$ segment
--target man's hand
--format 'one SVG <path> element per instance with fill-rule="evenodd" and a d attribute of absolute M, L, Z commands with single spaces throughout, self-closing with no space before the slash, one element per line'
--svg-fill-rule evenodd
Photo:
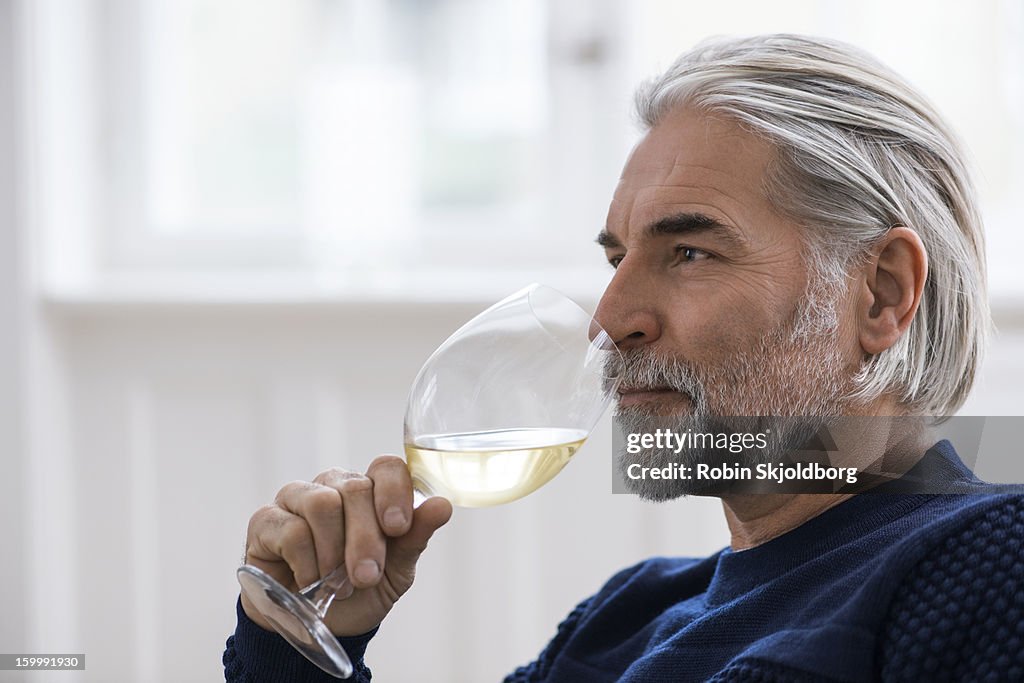
<path fill-rule="evenodd" d="M 281 488 L 273 503 L 260 508 L 251 517 L 247 531 L 246 562 L 263 570 L 294 592 L 320 579 L 344 561 L 355 592 L 348 598 L 334 603 L 328 611 L 326 624 L 336 636 L 360 635 L 376 627 L 413 583 L 416 562 L 434 531 L 446 523 L 452 514 L 451 504 L 443 498 L 430 498 L 414 511 L 412 482 L 404 460 L 386 455 L 374 459 L 365 474 L 334 468 L 321 473 L 311 482 L 295 481 Z M 272 627 L 242 594 L 242 606 L 249 618 L 269 631 Z"/>

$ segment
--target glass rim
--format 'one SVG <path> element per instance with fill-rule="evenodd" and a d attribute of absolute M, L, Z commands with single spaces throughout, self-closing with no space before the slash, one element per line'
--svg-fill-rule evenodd
<path fill-rule="evenodd" d="M 525 294 L 526 300 L 531 312 L 540 325 L 544 327 L 544 320 L 535 308 L 532 296 L 534 292 L 543 291 L 554 295 L 560 300 L 569 304 L 589 321 L 588 332 L 589 346 L 600 351 L 613 352 L 620 368 L 624 366 L 624 359 L 621 351 L 611 336 L 596 319 L 571 297 L 554 287 L 538 282 L 534 282 L 505 297 L 502 301 L 508 301 Z M 619 380 L 619 375 L 609 375 L 602 369 L 602 377 L 611 380 Z M 591 335 L 595 327 L 598 333 Z"/>

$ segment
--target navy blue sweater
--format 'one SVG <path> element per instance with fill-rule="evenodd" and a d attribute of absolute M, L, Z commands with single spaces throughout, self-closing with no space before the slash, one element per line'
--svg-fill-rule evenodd
<path fill-rule="evenodd" d="M 1024 497 L 976 483 L 946 441 L 929 451 L 929 458 L 941 460 L 948 481 L 965 484 L 971 493 L 934 495 L 894 493 L 860 494 L 765 544 L 738 553 L 727 549 L 705 559 L 653 558 L 618 573 L 595 595 L 583 601 L 569 614 L 538 659 L 508 675 L 505 683 L 630 681 L 648 683 L 687 681 L 921 681 L 1024 681 Z M 256 627 L 239 608 L 236 634 L 229 639 L 224 661 L 227 681 L 331 681 L 276 635 Z M 341 641 L 359 663 L 355 681 L 370 681 L 370 673 L 361 659 L 372 634 Z"/>

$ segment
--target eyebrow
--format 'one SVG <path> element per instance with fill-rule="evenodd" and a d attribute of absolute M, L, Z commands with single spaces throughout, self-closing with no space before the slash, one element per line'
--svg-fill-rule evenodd
<path fill-rule="evenodd" d="M 695 212 L 686 212 L 662 218 L 646 227 L 645 231 L 647 235 L 652 237 L 666 235 L 686 235 L 702 233 L 713 233 L 718 237 L 736 247 L 744 246 L 746 242 L 740 234 L 733 228 L 706 214 Z M 621 242 L 605 228 L 598 235 L 595 241 L 603 248 L 622 248 Z"/>

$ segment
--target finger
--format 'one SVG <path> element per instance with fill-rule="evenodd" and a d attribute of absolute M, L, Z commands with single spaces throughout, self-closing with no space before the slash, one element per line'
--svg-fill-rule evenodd
<path fill-rule="evenodd" d="M 251 518 L 248 536 L 247 560 L 261 560 L 271 562 L 283 559 L 292 571 L 297 586 L 302 587 L 315 582 L 319 577 L 313 536 L 309 526 L 303 518 L 293 514 L 276 505 L 269 505 L 262 508 Z"/>
<path fill-rule="evenodd" d="M 409 532 L 400 538 L 393 540 L 390 548 L 389 563 L 401 570 L 412 569 L 427 545 L 434 532 L 449 521 L 453 512 L 451 503 L 443 497 L 431 497 L 422 503 L 415 511 Z"/>
<path fill-rule="evenodd" d="M 332 487 L 310 482 L 297 481 L 287 485 L 280 490 L 275 500 L 278 505 L 288 511 L 305 519 L 311 530 L 315 548 L 320 577 L 325 576 L 342 563 L 344 556 L 344 538 L 342 502 L 339 492 Z"/>
<path fill-rule="evenodd" d="M 413 485 L 406 462 L 395 455 L 381 455 L 370 464 L 366 474 L 373 481 L 375 509 L 381 527 L 386 535 L 393 537 L 401 536 L 408 532 L 412 519 Z"/>
<path fill-rule="evenodd" d="M 357 588 L 366 588 L 374 585 L 379 581 L 386 554 L 386 539 L 379 525 L 374 504 L 374 481 L 360 473 L 337 470 L 326 476 L 322 483 L 335 489 L 341 494 L 344 525 L 344 559 L 351 582 Z"/>

